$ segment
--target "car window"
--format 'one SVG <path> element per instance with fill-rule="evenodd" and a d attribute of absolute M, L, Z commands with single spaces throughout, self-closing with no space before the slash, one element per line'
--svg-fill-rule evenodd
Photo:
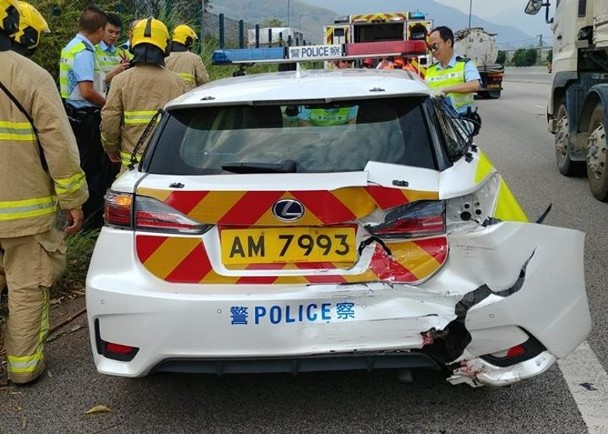
<path fill-rule="evenodd" d="M 297 172 L 334 172 L 363 170 L 369 160 L 434 169 L 436 165 L 431 142 L 421 106 L 423 98 L 403 98 L 364 100 L 322 104 L 301 104 L 295 103 L 272 105 L 209 107 L 178 109 L 168 112 L 169 116 L 153 147 L 148 169 L 151 173 L 166 174 L 214 174 L 223 172 L 222 166 L 238 164 L 275 164 L 287 161 L 293 162 Z"/>
<path fill-rule="evenodd" d="M 440 131 L 443 138 L 447 154 L 450 160 L 454 161 L 462 157 L 468 148 L 470 140 L 470 135 L 464 122 L 458 115 L 456 111 L 446 106 L 443 101 L 438 100 L 434 100 L 433 104 L 435 108 L 435 112 Z"/>

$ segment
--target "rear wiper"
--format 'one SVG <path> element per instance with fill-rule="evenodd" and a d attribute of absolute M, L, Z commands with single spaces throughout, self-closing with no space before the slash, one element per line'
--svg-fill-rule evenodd
<path fill-rule="evenodd" d="M 239 174 L 271 173 L 297 173 L 297 163 L 292 160 L 286 160 L 276 163 L 248 162 L 242 162 L 228 163 L 221 166 L 223 170 Z"/>

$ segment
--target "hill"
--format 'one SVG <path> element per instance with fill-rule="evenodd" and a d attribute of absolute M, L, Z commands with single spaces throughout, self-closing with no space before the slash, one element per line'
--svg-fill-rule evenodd
<path fill-rule="evenodd" d="M 213 0 L 211 12 L 215 15 L 222 13 L 228 18 L 235 20 L 243 19 L 249 24 L 245 28 L 251 28 L 267 19 L 278 18 L 286 25 L 297 28 L 302 31 L 307 42 L 318 44 L 322 43 L 324 25 L 332 23 L 336 16 L 357 13 L 410 11 L 423 11 L 433 20 L 435 25 L 446 25 L 455 30 L 467 27 L 468 23 L 468 15 L 448 6 L 442 5 L 432 0 L 383 0 L 382 6 L 378 6 L 377 0 L 358 0 L 357 2 L 341 0 L 268 0 L 261 2 L 253 2 L 242 0 Z M 497 34 L 496 40 L 500 48 L 505 49 L 534 45 L 534 37 L 514 27 L 492 22 L 473 16 L 471 25 L 483 27 L 490 32 Z M 217 22 L 217 17 L 206 17 L 211 26 L 214 18 Z"/>

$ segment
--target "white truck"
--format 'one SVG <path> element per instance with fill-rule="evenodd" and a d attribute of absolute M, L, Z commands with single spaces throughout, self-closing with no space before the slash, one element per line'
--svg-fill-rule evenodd
<path fill-rule="evenodd" d="M 263 27 L 265 28 L 249 29 L 248 32 L 248 47 L 253 47 L 257 46 L 262 47 L 283 46 L 287 44 L 290 39 L 292 40 L 292 44 L 295 45 L 297 40 L 301 44 L 303 40 L 303 33 L 296 29 L 289 27 Z"/>
<path fill-rule="evenodd" d="M 606 127 L 608 123 L 608 0 L 563 0 L 557 1 L 554 18 L 550 18 L 550 0 L 530 0 L 524 11 L 528 14 L 536 14 L 545 6 L 546 20 L 553 32 L 553 80 L 547 108 L 548 126 L 550 132 L 554 134 L 557 165 L 559 170 L 563 175 L 570 176 L 586 172 L 591 192 L 597 200 L 608 202 L 608 150 L 606 136 Z"/>
<path fill-rule="evenodd" d="M 474 60 L 481 76 L 482 82 L 478 95 L 485 98 L 492 98 L 496 99 L 500 98 L 502 89 L 502 82 L 504 74 L 504 66 L 496 63 L 498 55 L 498 49 L 494 38 L 495 34 L 490 33 L 479 27 L 467 28 L 455 32 L 455 53 L 464 57 Z"/>

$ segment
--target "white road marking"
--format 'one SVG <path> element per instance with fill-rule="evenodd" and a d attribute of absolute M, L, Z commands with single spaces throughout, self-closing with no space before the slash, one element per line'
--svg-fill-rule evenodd
<path fill-rule="evenodd" d="M 546 106 L 535 105 L 536 108 L 542 109 L 546 109 Z"/>
<path fill-rule="evenodd" d="M 585 340 L 571 355 L 557 362 L 559 366 L 586 425 L 590 434 L 603 434 L 608 433 L 608 374 L 603 368 L 597 357 Z"/>

